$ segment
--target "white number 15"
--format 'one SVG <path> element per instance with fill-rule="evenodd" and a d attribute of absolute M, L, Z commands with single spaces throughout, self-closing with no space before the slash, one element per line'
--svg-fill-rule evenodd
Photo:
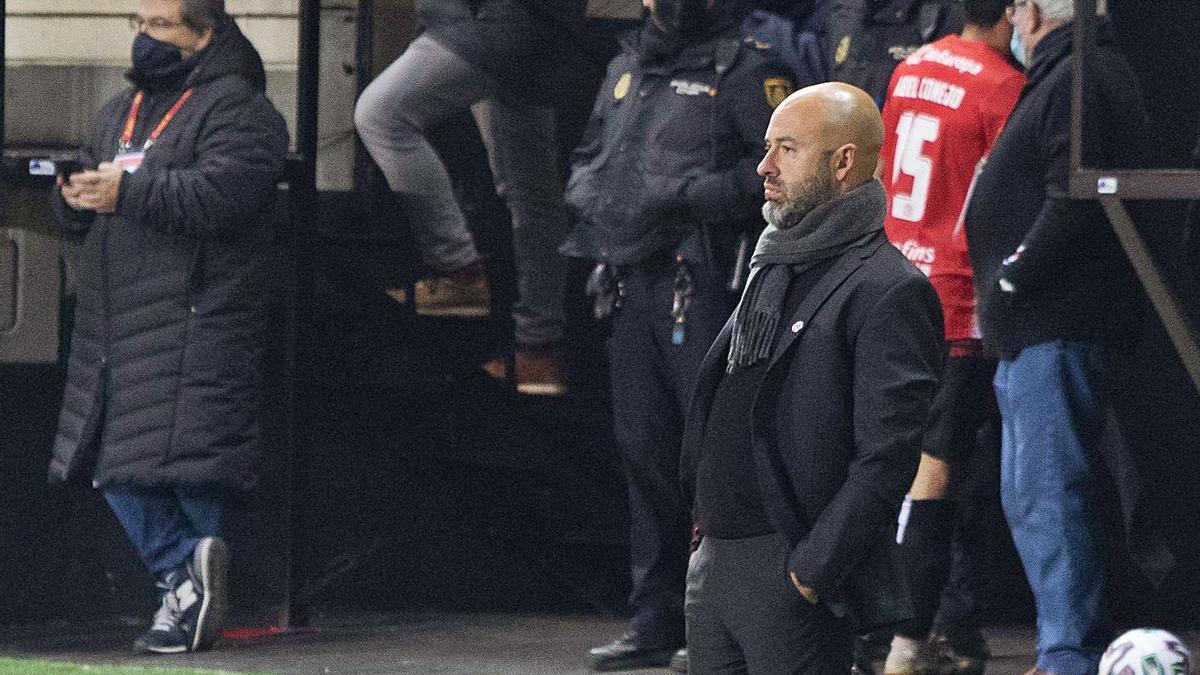
<path fill-rule="evenodd" d="M 906 112 L 901 117 L 896 127 L 897 143 L 892 169 L 892 179 L 893 185 L 902 172 L 914 178 L 911 193 L 894 193 L 892 201 L 892 215 L 899 219 L 914 222 L 920 221 L 924 217 L 931 180 L 932 162 L 929 157 L 923 154 L 924 144 L 938 139 L 940 119 L 929 115 Z"/>

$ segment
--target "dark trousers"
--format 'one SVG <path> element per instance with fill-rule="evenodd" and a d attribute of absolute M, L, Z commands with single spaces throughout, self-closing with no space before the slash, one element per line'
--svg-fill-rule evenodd
<path fill-rule="evenodd" d="M 221 536 L 224 511 L 222 493 L 217 489 L 183 488 L 152 488 L 129 486 L 110 486 L 103 490 L 104 496 L 148 570 L 158 578 L 181 567 L 191 554 L 199 540 L 204 537 Z"/>
<path fill-rule="evenodd" d="M 955 354 L 954 347 L 962 345 L 977 349 L 977 344 L 964 341 L 951 344 L 940 388 L 934 400 L 924 439 L 924 451 L 951 464 L 956 481 L 952 498 L 957 505 L 954 523 L 939 523 L 932 511 L 921 511 L 915 503 L 906 529 L 916 542 L 924 540 L 933 546 L 919 556 L 900 554 L 911 565 L 906 570 L 919 616 L 896 631 L 903 636 L 922 639 L 933 626 L 940 633 L 952 637 L 969 634 L 979 626 L 978 591 L 984 583 L 988 559 L 996 548 L 990 525 L 999 515 L 999 416 L 992 384 L 996 368 L 995 360 L 977 353 Z M 948 525 L 954 528 L 953 542 L 936 542 L 942 535 L 933 534 Z"/>
<path fill-rule="evenodd" d="M 632 630 L 647 639 L 662 642 L 681 642 L 683 630 L 683 595 L 690 534 L 690 514 L 680 492 L 678 472 L 683 421 L 701 361 L 732 310 L 730 300 L 720 280 L 701 263 L 692 261 L 688 266 L 694 282 L 691 302 L 687 311 L 683 344 L 672 344 L 672 302 L 675 270 L 626 272 L 622 274 L 623 298 L 613 318 L 612 334 L 608 345 L 612 390 L 615 437 L 619 445 L 627 479 L 630 509 Z"/>
<path fill-rule="evenodd" d="M 822 605 L 813 605 L 801 596 L 789 577 L 786 567 L 790 547 L 782 535 L 770 534 L 746 539 L 728 540 L 704 537 L 688 568 L 686 601 L 689 672 L 701 675 L 718 673 L 834 675 L 848 673 L 851 667 L 851 631 Z"/>
<path fill-rule="evenodd" d="M 972 453 L 960 460 L 956 470 L 958 474 L 955 496 L 958 502 L 958 518 L 949 577 L 941 595 L 934 626 L 935 631 L 947 635 L 967 633 L 980 627 L 982 618 L 979 596 L 987 580 L 997 548 L 993 523 L 1003 522 L 999 498 L 999 412 L 978 430 Z"/>

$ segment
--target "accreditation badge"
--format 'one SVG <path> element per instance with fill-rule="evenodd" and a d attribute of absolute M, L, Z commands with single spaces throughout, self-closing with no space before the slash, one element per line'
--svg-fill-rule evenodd
<path fill-rule="evenodd" d="M 127 173 L 135 173 L 140 167 L 144 159 L 145 151 L 139 151 L 135 152 L 123 152 L 116 155 L 113 160 L 113 164 Z"/>

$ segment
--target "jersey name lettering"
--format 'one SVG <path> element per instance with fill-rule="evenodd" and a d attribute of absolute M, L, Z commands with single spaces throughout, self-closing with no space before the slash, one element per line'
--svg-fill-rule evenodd
<path fill-rule="evenodd" d="M 913 98 L 927 101 L 956 110 L 961 106 L 966 95 L 964 87 L 953 85 L 931 77 L 920 77 L 913 75 L 907 75 L 900 78 L 897 83 L 892 95 L 899 98 Z"/>

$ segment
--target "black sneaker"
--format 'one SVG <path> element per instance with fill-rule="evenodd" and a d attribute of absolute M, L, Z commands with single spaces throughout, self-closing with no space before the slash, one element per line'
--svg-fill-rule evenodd
<path fill-rule="evenodd" d="M 187 573 L 174 591 L 180 612 L 180 626 L 187 636 L 189 650 L 196 651 L 209 648 L 218 639 L 227 609 L 226 579 L 228 564 L 228 549 L 223 540 L 215 537 L 207 537 L 200 540 L 185 568 Z"/>
<path fill-rule="evenodd" d="M 151 627 L 134 641 L 134 653 L 172 654 L 188 651 L 188 637 L 180 625 L 181 612 L 179 608 L 178 601 L 173 591 L 178 573 L 171 573 L 166 579 L 155 584 L 161 589 L 161 604 L 154 617 Z"/>

